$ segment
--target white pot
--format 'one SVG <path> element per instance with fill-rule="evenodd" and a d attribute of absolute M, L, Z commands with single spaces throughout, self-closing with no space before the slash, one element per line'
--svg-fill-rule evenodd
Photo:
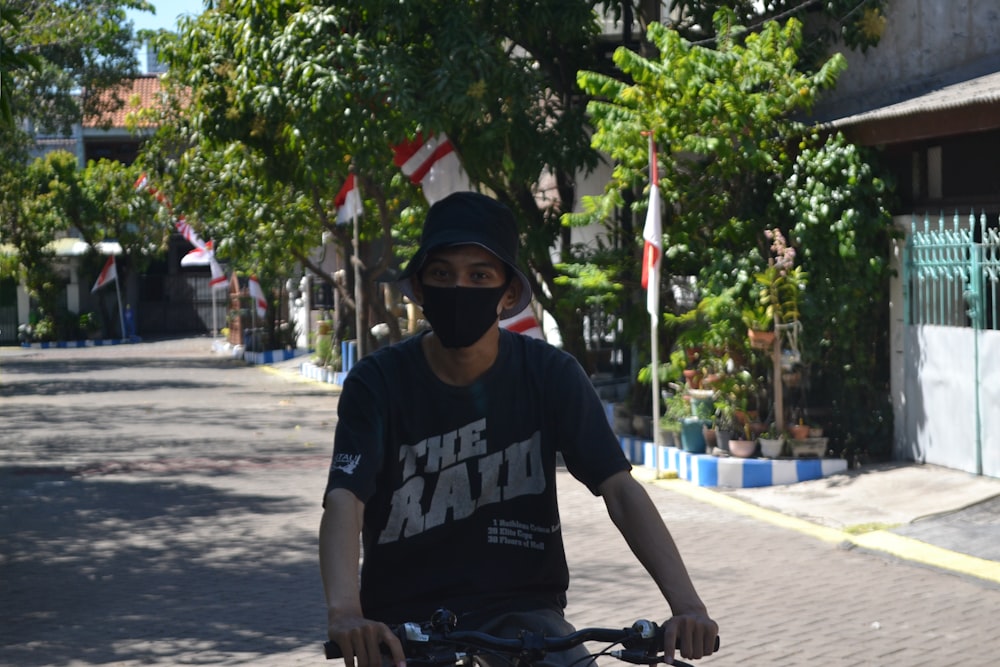
<path fill-rule="evenodd" d="M 759 441 L 762 455 L 768 458 L 777 458 L 781 456 L 784 448 L 784 438 L 771 439 L 765 438 L 760 438 Z"/>

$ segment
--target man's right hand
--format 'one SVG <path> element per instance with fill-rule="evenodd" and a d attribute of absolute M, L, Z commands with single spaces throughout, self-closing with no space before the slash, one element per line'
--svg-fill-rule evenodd
<path fill-rule="evenodd" d="M 388 657 L 395 667 L 405 667 L 406 663 L 401 644 L 398 639 L 385 624 L 356 616 L 343 616 L 330 613 L 328 619 L 328 638 L 337 644 L 343 656 L 346 667 L 382 667 L 384 663 L 382 645 L 388 649 Z"/>

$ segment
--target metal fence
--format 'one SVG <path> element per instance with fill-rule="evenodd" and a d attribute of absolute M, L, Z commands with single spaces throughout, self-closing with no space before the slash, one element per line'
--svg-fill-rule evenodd
<path fill-rule="evenodd" d="M 1000 330 L 1000 220 L 991 227 L 986 214 L 963 216 L 956 214 L 949 221 L 942 215 L 934 225 L 926 216 L 922 222 L 914 221 L 908 240 L 905 284 L 907 288 L 907 324 L 916 325 L 924 324 L 966 327 L 982 330 Z"/>

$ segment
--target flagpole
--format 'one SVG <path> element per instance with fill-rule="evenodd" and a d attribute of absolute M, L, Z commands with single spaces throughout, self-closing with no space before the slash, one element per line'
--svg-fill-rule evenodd
<path fill-rule="evenodd" d="M 217 317 L 217 306 L 216 289 L 212 279 L 216 276 L 209 274 L 211 275 L 209 283 L 212 303 L 212 327 L 213 345 L 217 339 L 218 334 Z M 213 253 L 214 251 L 214 243 L 213 245 Z M 210 268 L 211 270 L 211 263 Z"/>
<path fill-rule="evenodd" d="M 660 263 L 659 258 L 651 268 L 648 280 L 648 287 L 647 304 L 650 315 L 651 362 L 652 374 L 652 424 L 654 448 L 656 465 L 656 477 L 660 477 L 662 468 L 661 461 L 662 436 L 660 426 L 660 392 L 659 369 L 658 336 L 660 277 Z M 650 131 L 648 138 L 648 149 L 650 165 L 650 181 L 651 185 L 650 200 L 651 207 L 659 193 L 654 194 L 652 188 L 659 188 L 653 133 Z M 658 245 L 662 244 L 662 240 L 658 239 Z M 658 209 L 655 214 L 659 213 Z"/>
<path fill-rule="evenodd" d="M 118 276 L 116 259 L 114 255 L 111 255 L 115 270 L 115 277 L 116 293 L 118 305 L 120 323 L 120 327 L 122 340 L 126 339 L 126 334 L 121 300 L 120 285 L 120 277 Z"/>
<path fill-rule="evenodd" d="M 366 352 L 365 347 L 366 338 L 362 330 L 363 326 L 362 300 L 363 294 L 362 275 L 360 255 L 360 226 L 357 211 L 357 207 L 352 204 L 350 208 L 352 216 L 353 230 L 354 267 L 355 283 L 355 298 L 356 342 L 356 350 L 355 361 L 359 361 Z M 354 186 L 358 193 L 358 198 L 360 202 L 360 189 L 356 176 Z M 353 167 L 350 174 L 354 175 Z"/>

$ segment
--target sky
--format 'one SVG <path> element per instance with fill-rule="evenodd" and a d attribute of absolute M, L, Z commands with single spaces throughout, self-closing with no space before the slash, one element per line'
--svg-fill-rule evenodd
<path fill-rule="evenodd" d="M 155 15 L 147 12 L 127 11 L 128 18 L 133 21 L 135 29 L 161 29 L 175 30 L 178 17 L 185 14 L 196 15 L 201 14 L 204 8 L 203 0 L 150 0 L 157 10 Z"/>
<path fill-rule="evenodd" d="M 159 29 L 176 30 L 178 16 L 189 15 L 195 16 L 201 14 L 204 9 L 203 0 L 151 0 L 156 9 L 156 14 L 127 10 L 127 16 L 133 23 L 135 30 L 155 30 Z M 140 70 L 149 71 L 145 49 L 140 49 L 136 54 L 140 64 Z"/>

